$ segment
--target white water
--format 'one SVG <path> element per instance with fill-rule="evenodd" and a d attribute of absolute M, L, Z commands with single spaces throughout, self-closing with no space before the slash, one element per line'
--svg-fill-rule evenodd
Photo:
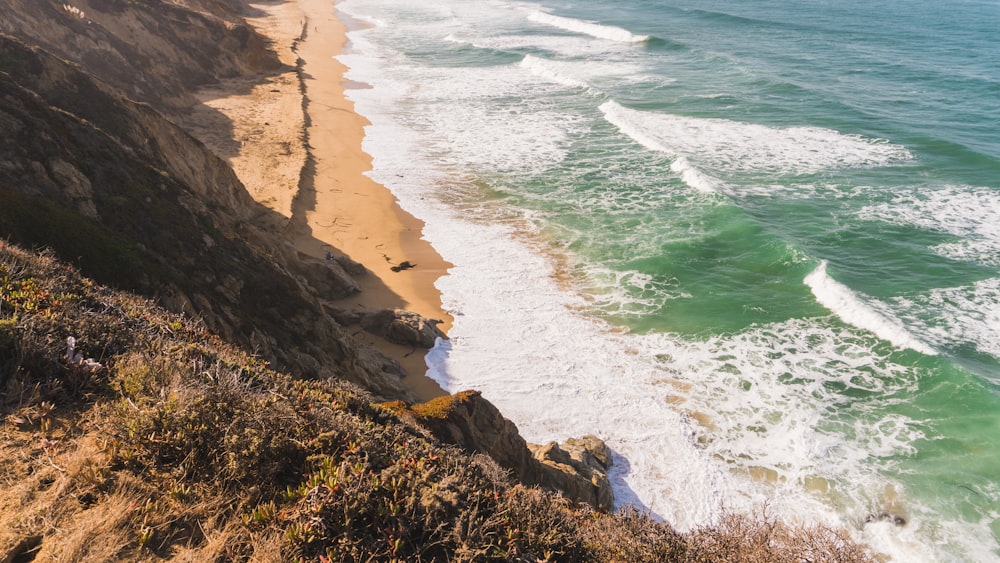
<path fill-rule="evenodd" d="M 682 529 L 714 521 L 723 508 L 748 511 L 768 500 L 775 513 L 840 526 L 902 561 L 933 560 L 938 555 L 923 536 L 932 514 L 918 506 L 906 506 L 911 525 L 903 529 L 881 523 L 863 526 L 864 515 L 884 508 L 890 482 L 865 468 L 890 466 L 892 458 L 912 452 L 921 430 L 903 416 L 887 416 L 861 428 L 828 421 L 838 408 L 864 408 L 837 389 L 890 396 L 910 388 L 908 368 L 871 354 L 871 335 L 828 318 L 793 320 L 702 340 L 665 335 L 626 335 L 576 312 L 592 305 L 555 282 L 552 267 L 534 236 L 510 225 L 488 221 L 488 209 L 457 210 L 441 202 L 466 189 L 465 166 L 530 174 L 560 163 L 566 146 L 587 124 L 543 106 L 518 107 L 532 100 L 505 105 L 504 98 L 574 81 L 590 82 L 575 66 L 519 63 L 467 71 L 459 80 L 453 69 L 407 67 L 356 32 L 350 35 L 357 55 L 340 57 L 352 68 L 349 78 L 375 87 L 348 92 L 360 112 L 371 120 L 364 149 L 375 157 L 373 177 L 394 191 L 405 208 L 426 221 L 425 236 L 455 267 L 439 283 L 445 306 L 455 316 L 451 342 L 442 342 L 428 358 L 432 374 L 449 392 L 476 387 L 517 424 L 527 440 L 541 442 L 592 433 L 604 438 L 617 454 L 612 474 L 617 500 L 647 507 Z M 694 139 L 677 144 L 670 128 L 659 128 L 661 114 L 630 110 L 610 101 L 601 112 L 620 116 L 631 139 L 646 138 L 673 159 L 674 171 L 703 192 L 717 191 L 721 183 L 693 166 L 687 156 L 715 171 L 754 166 L 771 134 L 781 138 L 771 146 L 782 165 L 805 171 L 846 162 L 859 166 L 909 157 L 900 147 L 820 129 L 815 137 L 725 120 L 689 120 Z M 560 36 L 470 38 L 469 44 L 548 46 L 585 54 L 603 42 Z M 650 281 L 635 273 L 620 282 L 643 285 Z M 425 113 L 416 117 L 401 109 L 416 102 Z M 730 147 L 710 137 L 718 133 L 740 146 Z M 797 142 L 821 139 L 799 154 Z"/>
<path fill-rule="evenodd" d="M 636 35 L 622 28 L 558 16 L 533 10 L 528 16 L 529 20 L 573 32 L 588 35 L 596 38 L 626 43 L 639 43 L 649 40 L 649 35 Z"/>
<path fill-rule="evenodd" d="M 876 310 L 871 303 L 828 275 L 826 270 L 828 262 L 824 261 L 803 280 L 810 287 L 818 302 L 835 314 L 845 322 L 859 328 L 869 331 L 901 348 L 909 348 L 930 355 L 937 355 L 935 350 L 912 335 L 906 329 L 898 320 Z"/>
<path fill-rule="evenodd" d="M 933 290 L 926 294 L 904 299 L 896 299 L 896 305 L 903 311 L 935 311 L 936 315 L 930 319 L 915 319 L 914 323 L 921 327 L 921 334 L 927 334 L 936 344 L 944 346 L 957 346 L 963 343 L 973 343 L 979 352 L 1000 358 L 1000 278 L 992 278 L 978 282 L 970 287 L 959 287 Z"/>
<path fill-rule="evenodd" d="M 675 159 L 671 165 L 671 170 L 679 174 L 684 182 L 688 185 L 703 193 L 714 193 L 719 191 L 721 181 L 710 176 L 692 166 L 686 157 L 681 156 Z"/>
<path fill-rule="evenodd" d="M 647 148 L 674 156 L 697 158 L 699 162 L 719 170 L 732 171 L 775 171 L 795 173 L 811 173 L 826 169 L 872 167 L 910 159 L 911 155 L 904 147 L 879 140 L 841 134 L 832 130 L 813 127 L 778 128 L 723 119 L 687 117 L 627 108 L 613 100 L 599 106 L 605 118 L 628 136 Z"/>
<path fill-rule="evenodd" d="M 530 55 L 526 55 L 522 61 L 521 66 L 541 77 L 566 86 L 580 88 L 589 88 L 589 84 L 585 81 L 577 78 L 568 73 L 563 70 L 567 65 L 564 63 L 558 63 Z"/>
<path fill-rule="evenodd" d="M 906 190 L 894 196 L 891 201 L 866 207 L 858 213 L 864 218 L 884 221 L 895 224 L 913 226 L 954 236 L 958 241 L 940 244 L 934 249 L 941 255 L 957 260 L 978 262 L 987 265 L 1000 265 L 1000 194 L 995 190 L 983 187 L 959 186 L 946 186 L 935 190 Z"/>

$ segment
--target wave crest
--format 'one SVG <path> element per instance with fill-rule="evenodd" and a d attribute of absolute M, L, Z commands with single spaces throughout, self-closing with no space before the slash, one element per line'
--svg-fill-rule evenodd
<path fill-rule="evenodd" d="M 622 28 L 559 16 L 537 11 L 529 13 L 528 19 L 534 22 L 552 26 L 566 30 L 591 36 L 596 38 L 625 43 L 641 43 L 650 39 L 649 35 L 636 35 Z"/>
<path fill-rule="evenodd" d="M 912 349 L 928 355 L 937 355 L 935 350 L 909 333 L 900 321 L 878 311 L 852 290 L 829 276 L 826 270 L 828 261 L 822 260 L 819 266 L 804 278 L 804 282 L 810 287 L 818 302 L 848 324 L 869 331 L 899 347 Z"/>
<path fill-rule="evenodd" d="M 521 62 L 521 66 L 536 75 L 543 78 L 564 86 L 589 89 L 589 85 L 584 81 L 573 77 L 561 72 L 555 63 L 529 54 L 524 57 Z"/>
<path fill-rule="evenodd" d="M 605 118 L 625 134 L 646 147 L 675 157 L 684 156 L 719 170 L 778 172 L 802 174 L 837 168 L 857 168 L 881 166 L 913 158 L 906 148 L 883 140 L 843 134 L 833 130 L 814 127 L 780 128 L 723 119 L 698 118 L 630 109 L 611 100 L 599 106 Z"/>

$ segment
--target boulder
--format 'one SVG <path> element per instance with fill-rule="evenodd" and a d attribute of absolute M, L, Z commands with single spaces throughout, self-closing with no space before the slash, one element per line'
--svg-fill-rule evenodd
<path fill-rule="evenodd" d="M 600 510 L 610 511 L 613 507 L 613 493 L 606 473 L 610 465 L 610 450 L 603 441 L 594 436 L 586 436 L 582 439 L 570 439 L 562 445 L 552 442 L 545 445 L 527 445 L 535 460 L 539 463 L 539 484 L 547 488 L 561 491 L 568 497 L 591 505 Z"/>
<path fill-rule="evenodd" d="M 416 416 L 417 421 L 441 441 L 461 446 L 468 451 L 488 454 L 501 466 L 510 470 L 518 481 L 528 485 L 537 485 L 560 493 L 574 501 L 588 504 L 598 510 L 609 511 L 613 508 L 613 493 L 606 473 L 611 461 L 610 451 L 603 441 L 593 436 L 569 440 L 561 446 L 553 442 L 544 446 L 530 445 L 521 437 L 515 424 L 504 417 L 494 405 L 482 397 L 479 391 L 466 391 L 412 406 L 411 410 Z"/>
<path fill-rule="evenodd" d="M 435 345 L 437 338 L 448 338 L 437 326 L 440 321 L 426 318 L 412 312 L 399 309 L 339 309 L 334 305 L 327 303 L 326 310 L 339 323 L 344 326 L 359 324 L 366 331 L 393 343 L 397 344 L 430 349 Z"/>

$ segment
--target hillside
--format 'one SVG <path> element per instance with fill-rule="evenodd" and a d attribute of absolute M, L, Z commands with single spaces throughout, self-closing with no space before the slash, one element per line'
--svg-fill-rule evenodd
<path fill-rule="evenodd" d="M 354 381 L 388 398 L 413 399 L 399 381 L 404 373 L 395 361 L 356 344 L 324 308 L 330 300 L 357 292 L 357 285 L 338 263 L 318 261 L 295 251 L 279 235 L 259 226 L 268 224 L 272 211 L 254 202 L 226 164 L 153 107 L 127 99 L 109 83 L 85 69 L 16 37 L 0 35 L 0 123 L 6 134 L 0 140 L 0 232 L 18 243 L 48 247 L 96 280 L 152 296 L 169 308 L 202 318 L 211 330 L 264 356 L 274 364 L 313 377 L 335 376 Z M 169 28 L 157 30 L 181 45 L 188 43 L 186 36 L 173 37 Z M 42 11 L 47 2 L 27 4 L 24 12 Z M 174 69 L 179 76 L 185 71 L 181 60 Z M 29 31 L 55 27 L 38 24 Z"/>
<path fill-rule="evenodd" d="M 362 560 L 449 561 L 869 561 L 867 553 L 829 529 L 795 529 L 763 518 L 729 517 L 718 526 L 682 534 L 631 511 L 612 516 L 569 502 L 558 494 L 516 484 L 495 460 L 441 443 L 433 430 L 466 428 L 472 420 L 461 413 L 483 408 L 470 393 L 409 407 L 400 403 L 377 403 L 367 392 L 338 379 L 306 380 L 285 376 L 211 334 L 203 324 L 172 314 L 144 299 L 93 283 L 50 255 L 30 253 L 6 243 L 0 247 L 0 408 L 4 414 L 0 451 L 0 561 L 211 561 Z M 479 417 L 484 433 L 507 422 Z"/>

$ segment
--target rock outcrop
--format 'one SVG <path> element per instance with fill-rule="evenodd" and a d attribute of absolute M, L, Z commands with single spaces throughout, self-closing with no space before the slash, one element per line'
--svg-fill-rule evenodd
<path fill-rule="evenodd" d="M 441 321 L 426 318 L 416 313 L 399 309 L 353 310 L 340 310 L 333 307 L 332 311 L 337 321 L 346 326 L 358 324 L 366 331 L 382 338 L 391 343 L 428 349 L 434 346 L 438 338 L 446 338 L 445 334 L 436 326 Z"/>
<path fill-rule="evenodd" d="M 614 497 L 607 476 L 607 472 L 611 464 L 611 452 L 605 443 L 594 435 L 588 435 L 579 439 L 571 438 L 562 444 L 551 442 L 545 445 L 527 445 L 535 460 L 539 462 L 540 484 L 548 488 L 560 491 L 568 497 L 586 503 L 603 510 L 610 510 L 614 503 Z"/>
<path fill-rule="evenodd" d="M 560 492 L 572 500 L 588 504 L 599 510 L 610 511 L 614 502 L 612 489 L 606 473 L 611 463 L 610 449 L 596 436 L 588 436 L 578 440 L 569 440 L 562 446 L 552 443 L 542 446 L 529 445 L 520 435 L 515 424 L 504 417 L 494 405 L 482 397 L 478 391 L 465 391 L 413 406 L 410 410 L 420 424 L 426 427 L 440 440 L 461 446 L 468 451 L 488 454 L 501 466 L 510 470 L 519 481 Z"/>

